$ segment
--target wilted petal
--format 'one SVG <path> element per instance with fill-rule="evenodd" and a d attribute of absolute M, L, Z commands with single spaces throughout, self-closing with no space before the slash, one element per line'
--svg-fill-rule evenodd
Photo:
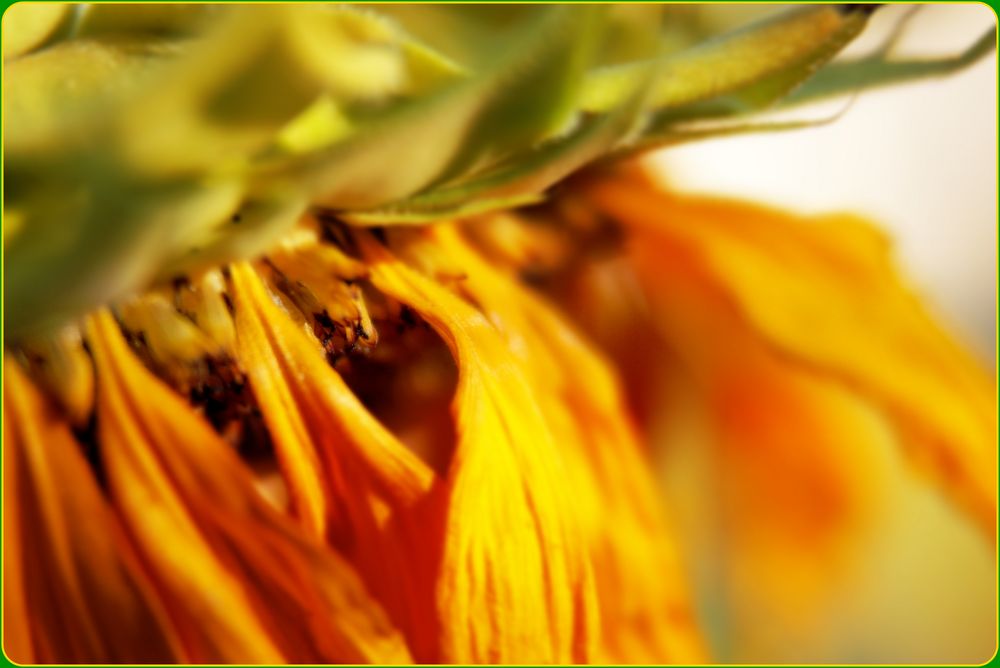
<path fill-rule="evenodd" d="M 111 495 L 167 603 L 191 660 L 213 662 L 397 662 L 409 659 L 402 641 L 346 563 L 303 537 L 257 493 L 248 470 L 202 418 L 140 364 L 128 348 L 112 316 L 104 310 L 88 319 L 87 333 L 98 373 L 98 425 Z"/>
<path fill-rule="evenodd" d="M 378 289 L 414 309 L 435 328 L 452 350 L 459 367 L 459 384 L 454 405 L 459 439 L 445 480 L 444 535 L 436 595 L 441 624 L 440 660 L 452 662 L 582 662 L 591 658 L 597 631 L 596 595 L 581 514 L 569 477 L 569 470 L 543 418 L 537 398 L 508 345 L 481 313 L 440 285 L 412 270 L 366 237 L 362 244 L 371 263 L 371 280 Z"/>
<path fill-rule="evenodd" d="M 436 636 L 432 611 L 420 603 L 416 592 L 430 576 L 421 557 L 422 544 L 433 545 L 436 537 L 430 532 L 417 537 L 409 533 L 434 480 L 433 472 L 407 449 L 372 416 L 324 359 L 319 343 L 273 301 L 267 287 L 249 265 L 239 263 L 231 268 L 237 337 L 237 354 L 249 376 L 251 386 L 268 425 L 299 521 L 318 538 L 328 539 L 351 558 L 373 591 L 407 633 L 417 655 L 435 651 Z"/>
<path fill-rule="evenodd" d="M 739 202 L 668 194 L 634 178 L 615 177 L 588 183 L 588 197 L 636 233 L 634 248 L 648 242 L 660 249 L 659 266 L 666 271 L 675 255 L 682 255 L 738 311 L 740 320 L 779 354 L 803 368 L 867 396 L 889 416 L 907 446 L 907 454 L 931 474 L 992 539 L 995 534 L 997 494 L 995 381 L 939 327 L 892 270 L 886 241 L 864 222 L 847 216 L 804 218 Z"/>
<path fill-rule="evenodd" d="M 170 628 L 111 509 L 107 505 L 80 447 L 65 422 L 8 356 L 4 362 L 4 648 L 9 658 L 22 663 L 168 662 L 179 659 Z"/>

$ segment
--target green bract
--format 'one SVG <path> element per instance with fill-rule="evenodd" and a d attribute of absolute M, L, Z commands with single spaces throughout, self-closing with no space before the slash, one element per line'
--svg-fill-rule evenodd
<path fill-rule="evenodd" d="M 962 56 L 943 61 L 895 62 L 883 54 L 822 67 L 865 26 L 870 11 L 864 6 L 817 5 L 787 10 L 753 9 L 764 17 L 736 30 L 721 29 L 712 9 L 686 6 L 510 5 L 313 5 L 19 5 L 4 15 L 5 247 L 6 336 L 43 330 L 148 285 L 266 250 L 310 206 L 322 206 L 357 224 L 414 223 L 535 201 L 556 181 L 596 160 L 678 141 L 758 128 L 747 115 L 961 67 L 995 46 L 995 35 L 987 35 Z M 705 129 L 703 121 L 731 121 Z"/>

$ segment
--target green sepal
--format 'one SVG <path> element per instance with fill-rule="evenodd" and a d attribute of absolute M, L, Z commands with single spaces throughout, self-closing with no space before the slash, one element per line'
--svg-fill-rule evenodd
<path fill-rule="evenodd" d="M 993 29 L 985 33 L 959 54 L 950 57 L 930 59 L 896 59 L 881 52 L 869 58 L 833 63 L 819 72 L 799 89 L 783 100 L 781 106 L 786 108 L 820 101 L 843 95 L 935 77 L 949 75 L 970 66 L 997 49 L 997 29 Z"/>
<path fill-rule="evenodd" d="M 864 28 L 868 14 L 861 12 L 843 12 L 834 6 L 822 5 L 782 13 L 663 59 L 658 80 L 654 84 L 651 105 L 656 111 L 675 109 L 728 95 L 732 96 L 733 103 L 743 107 L 758 107 L 767 104 L 807 77 L 835 54 Z M 598 112 L 613 108 L 621 101 L 635 79 L 644 76 L 643 63 L 631 63 L 599 69 L 588 76 L 581 104 L 585 111 Z"/>
<path fill-rule="evenodd" d="M 410 197 L 436 183 L 444 183 L 497 163 L 516 149 L 529 150 L 541 138 L 566 122 L 567 110 L 573 110 L 573 80 L 583 74 L 579 62 L 584 57 L 571 49 L 559 59 L 555 57 L 577 42 L 586 44 L 589 32 L 595 27 L 591 12 L 568 6 L 531 6 L 535 18 L 521 17 L 526 24 L 510 33 L 489 69 L 460 79 L 435 92 L 380 112 L 373 111 L 348 119 L 355 130 L 329 148 L 304 155 L 274 157 L 257 161 L 252 183 L 298 183 L 312 200 L 331 208 L 346 210 L 375 208 Z M 505 131 L 497 125 L 504 120 L 495 112 L 501 99 L 524 102 L 527 97 L 540 97 L 543 102 L 533 106 L 526 105 L 518 122 Z M 501 139 L 510 146 L 502 150 L 498 143 Z"/>

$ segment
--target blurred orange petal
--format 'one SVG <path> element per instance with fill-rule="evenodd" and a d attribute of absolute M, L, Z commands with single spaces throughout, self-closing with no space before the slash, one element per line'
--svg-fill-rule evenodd
<path fill-rule="evenodd" d="M 167 662 L 178 660 L 171 632 L 112 510 L 108 506 L 79 446 L 66 423 L 34 387 L 14 361 L 4 359 L 4 648 L 9 658 L 20 663 L 89 662 L 115 661 L 124 663 Z"/>
<path fill-rule="evenodd" d="M 694 388 L 705 409 L 716 448 L 711 459 L 718 478 L 716 493 L 722 513 L 722 543 L 717 547 L 726 557 L 733 578 L 727 584 L 736 615 L 785 614 L 781 622 L 786 629 L 810 623 L 809 614 L 818 600 L 833 593 L 858 556 L 858 546 L 882 510 L 884 501 L 878 487 L 886 465 L 886 455 L 895 443 L 886 424 L 864 399 L 777 355 L 744 324 L 725 295 L 712 288 L 711 281 L 677 254 L 646 238 L 632 250 L 637 268 L 647 280 L 658 328 L 695 382 Z"/>
<path fill-rule="evenodd" d="M 647 261 L 647 275 L 659 274 L 657 286 L 667 284 L 679 256 L 736 311 L 736 321 L 769 350 L 769 354 L 809 374 L 866 397 L 892 421 L 912 461 L 928 472 L 993 541 L 996 528 L 996 381 L 947 335 L 899 279 L 891 264 L 886 241 L 868 225 L 848 215 L 805 218 L 746 203 L 668 193 L 640 180 L 613 177 L 588 183 L 588 197 L 635 232 L 632 248 L 660 253 Z M 683 305 L 669 304 L 674 313 L 685 314 Z"/>

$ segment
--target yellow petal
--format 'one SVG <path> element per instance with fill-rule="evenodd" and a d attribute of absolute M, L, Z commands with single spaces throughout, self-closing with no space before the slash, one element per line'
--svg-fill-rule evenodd
<path fill-rule="evenodd" d="M 432 650 L 436 640 L 426 603 L 420 604 L 417 589 L 428 578 L 419 554 L 420 542 L 434 543 L 429 535 L 415 541 L 409 533 L 433 483 L 435 474 L 372 416 L 324 359 L 318 342 L 311 340 L 299 324 L 276 305 L 263 282 L 248 264 L 236 264 L 231 269 L 236 325 L 238 358 L 245 369 L 271 435 L 300 523 L 317 538 L 328 539 L 350 557 L 396 622 L 405 630 L 418 657 Z"/>
<path fill-rule="evenodd" d="M 33 663 L 37 661 L 32 645 L 24 572 L 24 560 L 21 547 L 21 529 L 19 519 L 17 480 L 14 471 L 17 465 L 14 455 L 15 439 L 13 424 L 14 418 L 4 402 L 3 422 L 4 461 L 3 506 L 3 539 L 4 543 L 3 566 L 3 650 L 6 657 L 18 663 Z M 9 371 L 6 375 L 5 394 L 12 385 Z"/>
<path fill-rule="evenodd" d="M 797 364 L 871 398 L 889 417 L 907 445 L 907 454 L 933 476 L 949 495 L 970 514 L 992 541 L 996 528 L 996 383 L 928 314 L 893 271 L 885 241 L 865 223 L 847 216 L 804 218 L 739 202 L 667 194 L 635 180 L 617 177 L 588 184 L 587 193 L 598 206 L 643 236 L 655 235 L 677 253 L 684 254 L 725 294 L 758 337 Z"/>
<path fill-rule="evenodd" d="M 596 634 L 597 613 L 591 565 L 573 490 L 566 480 L 567 467 L 540 412 L 537 399 L 504 340 L 479 312 L 437 283 L 422 276 L 388 254 L 368 237 L 361 241 L 371 265 L 371 281 L 381 291 L 413 308 L 439 333 L 452 350 L 459 365 L 459 382 L 454 405 L 459 439 L 444 484 L 443 535 L 436 595 L 441 627 L 440 661 L 452 662 L 582 662 L 591 658 Z"/>
<path fill-rule="evenodd" d="M 114 516 L 104 499 L 78 444 L 60 415 L 48 404 L 10 357 L 4 360 L 4 648 L 11 659 L 26 663 L 172 662 L 182 657 L 176 653 L 169 627 Z"/>
<path fill-rule="evenodd" d="M 156 378 L 131 354 L 112 316 L 104 310 L 88 319 L 87 335 L 97 365 L 99 433 L 111 496 L 166 601 L 192 662 L 397 662 L 409 659 L 403 643 L 349 566 L 333 554 L 304 538 L 256 492 L 251 475 L 235 454 L 187 404 Z"/>
<path fill-rule="evenodd" d="M 644 460 L 633 424 L 629 421 L 618 381 L 603 359 L 553 309 L 514 278 L 490 266 L 448 225 L 437 226 L 426 241 L 413 250 L 424 257 L 434 254 L 465 275 L 458 288 L 475 302 L 495 325 L 521 363 L 522 373 L 531 377 L 531 388 L 570 472 L 575 503 L 586 531 L 594 567 L 603 633 L 599 660 L 611 662 L 662 662 L 691 663 L 705 660 L 704 650 L 693 617 L 670 533 L 660 509 L 648 463 Z"/>

